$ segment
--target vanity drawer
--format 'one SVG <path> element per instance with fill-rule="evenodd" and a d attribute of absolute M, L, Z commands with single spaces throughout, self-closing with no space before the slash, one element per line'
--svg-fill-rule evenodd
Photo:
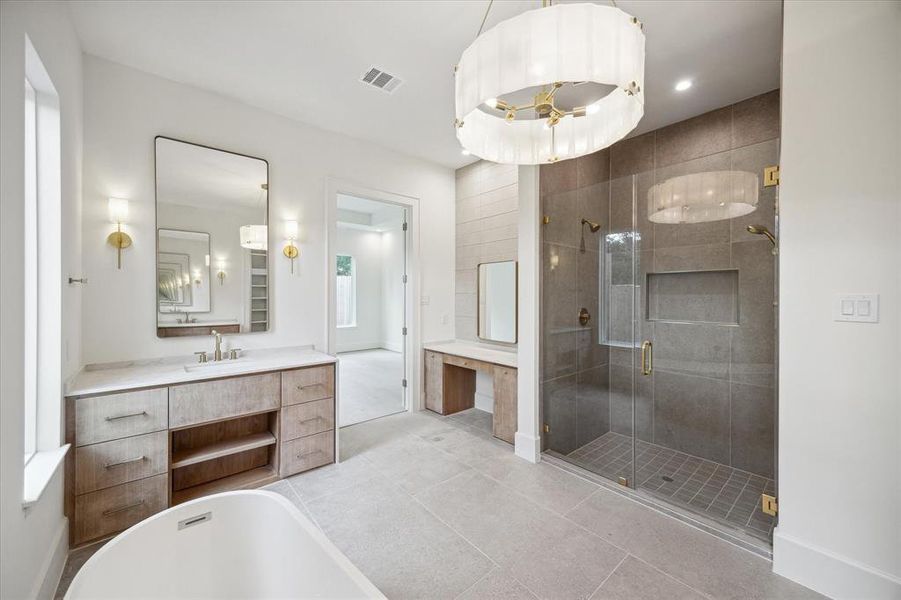
<path fill-rule="evenodd" d="M 75 437 L 76 447 L 163 430 L 167 429 L 168 421 L 167 388 L 153 389 L 77 399 L 75 403 Z"/>
<path fill-rule="evenodd" d="M 333 397 L 306 403 L 293 405 L 283 408 L 281 414 L 282 440 L 290 440 L 334 429 L 335 423 L 335 410 Z"/>
<path fill-rule="evenodd" d="M 75 448 L 75 494 L 82 494 L 165 473 L 168 467 L 167 431 L 152 433 Z"/>
<path fill-rule="evenodd" d="M 280 476 L 285 477 L 334 462 L 334 430 L 288 441 L 283 441 L 281 447 Z"/>
<path fill-rule="evenodd" d="M 312 367 L 290 371 L 282 372 L 282 406 L 297 404 L 334 397 L 335 378 L 334 373 L 334 365 L 323 365 L 325 366 Z"/>
<path fill-rule="evenodd" d="M 176 428 L 250 414 L 279 409 L 279 373 L 267 373 L 266 374 L 238 377 L 198 383 L 173 386 L 169 388 L 169 428 Z"/>
<path fill-rule="evenodd" d="M 166 474 L 155 476 L 75 497 L 75 523 L 74 544 L 78 544 L 118 532 L 166 508 L 167 498 L 168 478 Z"/>
<path fill-rule="evenodd" d="M 443 363 L 473 370 L 484 370 L 491 371 L 490 365 L 478 360 L 451 355 L 444 355 Z"/>

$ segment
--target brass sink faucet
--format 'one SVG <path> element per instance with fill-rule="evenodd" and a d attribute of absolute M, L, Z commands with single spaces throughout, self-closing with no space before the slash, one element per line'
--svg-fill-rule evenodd
<path fill-rule="evenodd" d="M 221 348 L 222 336 L 220 333 L 215 330 L 210 331 L 215 337 L 215 342 L 214 361 L 222 361 L 222 352 Z"/>

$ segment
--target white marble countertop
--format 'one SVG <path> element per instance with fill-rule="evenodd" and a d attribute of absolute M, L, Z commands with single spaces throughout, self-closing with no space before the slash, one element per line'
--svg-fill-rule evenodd
<path fill-rule="evenodd" d="M 510 348 L 488 344 L 458 340 L 441 342 L 430 342 L 423 345 L 424 349 L 493 363 L 516 368 L 517 364 L 517 352 L 515 347 Z"/>
<path fill-rule="evenodd" d="M 245 350 L 237 360 L 226 360 L 199 365 L 195 356 L 166 357 L 162 359 L 88 365 L 66 383 L 66 396 L 81 396 L 198 381 L 210 379 L 334 363 L 335 357 L 315 350 L 310 346 L 271 349 Z"/>

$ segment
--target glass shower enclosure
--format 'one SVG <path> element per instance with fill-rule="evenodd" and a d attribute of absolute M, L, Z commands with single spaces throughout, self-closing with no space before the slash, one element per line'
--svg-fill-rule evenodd
<path fill-rule="evenodd" d="M 778 138 L 681 161 L 634 160 L 630 170 L 604 151 L 542 174 L 541 287 L 541 398 L 544 451 L 661 502 L 687 510 L 719 527 L 770 542 L 774 518 L 761 512 L 761 494 L 775 494 L 775 420 L 776 270 L 775 244 L 761 231 L 776 232 L 776 187 L 764 185 L 764 169 L 778 162 Z M 628 149 L 632 154 L 643 151 L 639 137 Z"/>

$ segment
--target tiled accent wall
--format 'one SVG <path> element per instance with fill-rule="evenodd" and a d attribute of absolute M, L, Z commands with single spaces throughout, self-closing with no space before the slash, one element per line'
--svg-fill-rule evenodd
<path fill-rule="evenodd" d="M 456 273 L 455 290 L 456 338 L 477 341 L 477 267 L 479 263 L 512 260 L 517 260 L 518 218 L 518 168 L 514 165 L 504 165 L 483 161 L 479 161 L 456 171 Z"/>
<path fill-rule="evenodd" d="M 606 431 L 632 434 L 632 387 L 636 389 L 635 430 L 640 439 L 766 476 L 772 476 L 775 408 L 774 391 L 775 332 L 773 311 L 775 263 L 768 240 L 745 231 L 748 224 L 761 224 L 775 232 L 775 188 L 759 187 L 759 207 L 746 217 L 698 224 L 656 224 L 648 221 L 647 196 L 653 183 L 689 173 L 735 169 L 757 173 L 761 178 L 764 167 L 778 163 L 779 95 L 777 90 L 624 141 L 594 155 L 541 167 L 541 204 L 551 223 L 542 227 L 542 404 L 550 448 L 567 454 Z M 650 340 L 654 345 L 655 370 L 649 378 L 638 373 L 637 350 L 618 344 L 600 345 L 594 320 L 589 328 L 580 327 L 575 317 L 582 305 L 606 320 L 602 324 L 630 339 L 635 314 L 635 341 Z M 679 290 L 681 285 L 699 299 L 717 297 L 724 310 L 731 308 L 723 290 L 736 294 L 738 322 L 726 311 L 722 323 L 667 319 L 675 311 L 692 314 L 684 296 L 663 296 L 664 289 Z M 655 309 L 648 313 L 647 273 L 668 273 L 670 288 L 654 285 L 650 297 Z M 610 243 L 616 234 L 639 235 L 638 252 L 633 257 L 631 243 Z M 593 235 L 578 225 L 582 216 L 602 224 L 601 231 Z M 611 294 L 605 298 L 603 266 L 609 269 L 612 283 Z M 695 271 L 717 271 L 719 275 L 678 274 Z M 587 236 L 585 252 L 581 247 L 581 235 Z M 624 278 L 616 268 L 625 264 Z"/>

